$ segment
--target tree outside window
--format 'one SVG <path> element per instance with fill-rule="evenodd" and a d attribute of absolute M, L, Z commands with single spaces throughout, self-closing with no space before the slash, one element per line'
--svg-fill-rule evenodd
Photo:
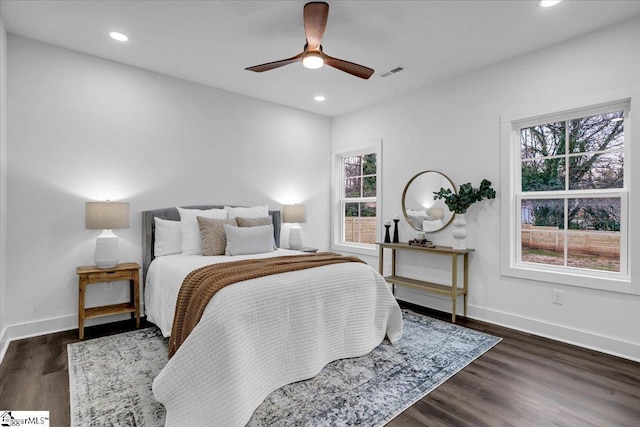
<path fill-rule="evenodd" d="M 528 263 L 604 271 L 621 272 L 621 230 L 623 221 L 622 200 L 626 195 L 624 185 L 624 110 L 615 110 L 558 121 L 551 121 L 519 129 L 520 143 L 520 176 L 521 188 L 519 194 L 521 222 L 520 245 L 520 261 Z"/>

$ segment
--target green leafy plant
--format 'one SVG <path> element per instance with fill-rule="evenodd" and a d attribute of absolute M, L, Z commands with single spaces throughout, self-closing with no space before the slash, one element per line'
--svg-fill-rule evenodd
<path fill-rule="evenodd" d="M 491 182 L 484 178 L 478 188 L 475 188 L 469 183 L 462 184 L 457 195 L 450 189 L 441 188 L 438 192 L 434 192 L 434 200 L 443 199 L 450 211 L 459 214 L 464 214 L 471 205 L 484 199 L 494 199 L 496 196 L 496 192 L 491 186 Z"/>

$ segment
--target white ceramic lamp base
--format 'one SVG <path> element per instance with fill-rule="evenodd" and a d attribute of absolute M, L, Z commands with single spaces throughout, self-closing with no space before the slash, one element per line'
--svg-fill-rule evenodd
<path fill-rule="evenodd" d="M 289 248 L 298 250 L 303 247 L 303 238 L 302 231 L 301 227 L 297 224 L 293 224 L 290 229 L 289 236 Z"/>
<path fill-rule="evenodd" d="M 119 260 L 119 248 L 118 239 L 111 230 L 104 230 L 102 234 L 97 238 L 94 259 L 94 261 L 97 267 L 103 269 L 107 269 L 115 267 Z"/>

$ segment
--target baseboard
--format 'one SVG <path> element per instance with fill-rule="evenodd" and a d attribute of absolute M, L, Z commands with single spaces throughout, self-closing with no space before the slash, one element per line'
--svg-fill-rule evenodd
<path fill-rule="evenodd" d="M 589 349 L 638 362 L 640 362 L 640 345 L 635 343 L 601 335 L 592 332 L 580 330 L 513 314 L 476 306 L 468 305 L 468 317 L 477 320 L 532 334 L 546 338 Z"/>
<path fill-rule="evenodd" d="M 79 327 L 77 325 L 77 314 L 62 317 L 46 319 L 37 321 L 7 326 L 2 337 L 2 352 L 0 362 L 2 361 L 9 345 L 12 341 L 31 337 L 41 335 L 69 330 Z"/>
<path fill-rule="evenodd" d="M 78 329 L 78 316 L 76 312 L 75 314 L 12 325 L 7 326 L 4 330 L 0 339 L 0 363 L 1 363 L 11 342 L 17 340 L 54 333 L 71 330 Z M 101 324 L 130 319 L 130 314 L 119 314 L 111 316 L 99 318 L 89 319 L 85 320 L 85 327 L 89 327 Z M 141 317 L 144 312 L 142 305 L 141 307 Z"/>
<path fill-rule="evenodd" d="M 0 363 L 1 363 L 7 350 L 9 343 L 9 341 L 7 337 L 7 328 L 5 328 L 1 331 L 0 338 Z"/>
<path fill-rule="evenodd" d="M 477 320 L 532 334 L 562 342 L 598 351 L 638 362 L 640 362 L 640 345 L 626 341 L 604 336 L 587 331 L 583 331 L 509 313 L 477 306 L 468 305 L 468 317 Z M 11 341 L 41 335 L 75 329 L 77 328 L 77 314 L 8 326 L 4 329 L 0 338 L 0 362 L 2 362 Z M 88 319 L 86 326 L 90 326 L 120 320 L 125 320 L 130 317 L 126 314 L 100 319 Z M 441 304 L 447 300 L 442 298 L 437 298 Z M 410 297 L 406 299 L 410 302 Z"/>
<path fill-rule="evenodd" d="M 478 306 L 468 305 L 468 311 L 467 316 L 472 319 L 481 321 L 565 343 L 582 347 L 634 361 L 640 362 L 640 345 L 638 344 L 601 335 L 592 332 L 580 330 L 535 319 Z M 447 297 L 443 297 L 436 295 L 431 295 L 411 289 L 397 289 L 399 299 L 412 303 L 449 313 L 451 309 L 451 300 Z M 457 314 L 461 316 L 462 308 L 462 298 L 458 298 Z"/>

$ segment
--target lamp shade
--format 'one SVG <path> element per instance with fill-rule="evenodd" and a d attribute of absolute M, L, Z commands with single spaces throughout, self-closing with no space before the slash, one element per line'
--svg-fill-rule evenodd
<path fill-rule="evenodd" d="M 113 202 L 108 201 L 104 202 L 86 202 L 86 218 L 85 229 L 118 229 L 129 228 L 129 204 L 124 202 Z"/>
<path fill-rule="evenodd" d="M 306 205 L 283 205 L 283 223 L 306 223 Z"/>
<path fill-rule="evenodd" d="M 438 208 L 433 208 L 429 209 L 429 214 L 436 220 L 445 218 L 444 217 L 444 209 L 442 208 L 436 207 Z"/>

